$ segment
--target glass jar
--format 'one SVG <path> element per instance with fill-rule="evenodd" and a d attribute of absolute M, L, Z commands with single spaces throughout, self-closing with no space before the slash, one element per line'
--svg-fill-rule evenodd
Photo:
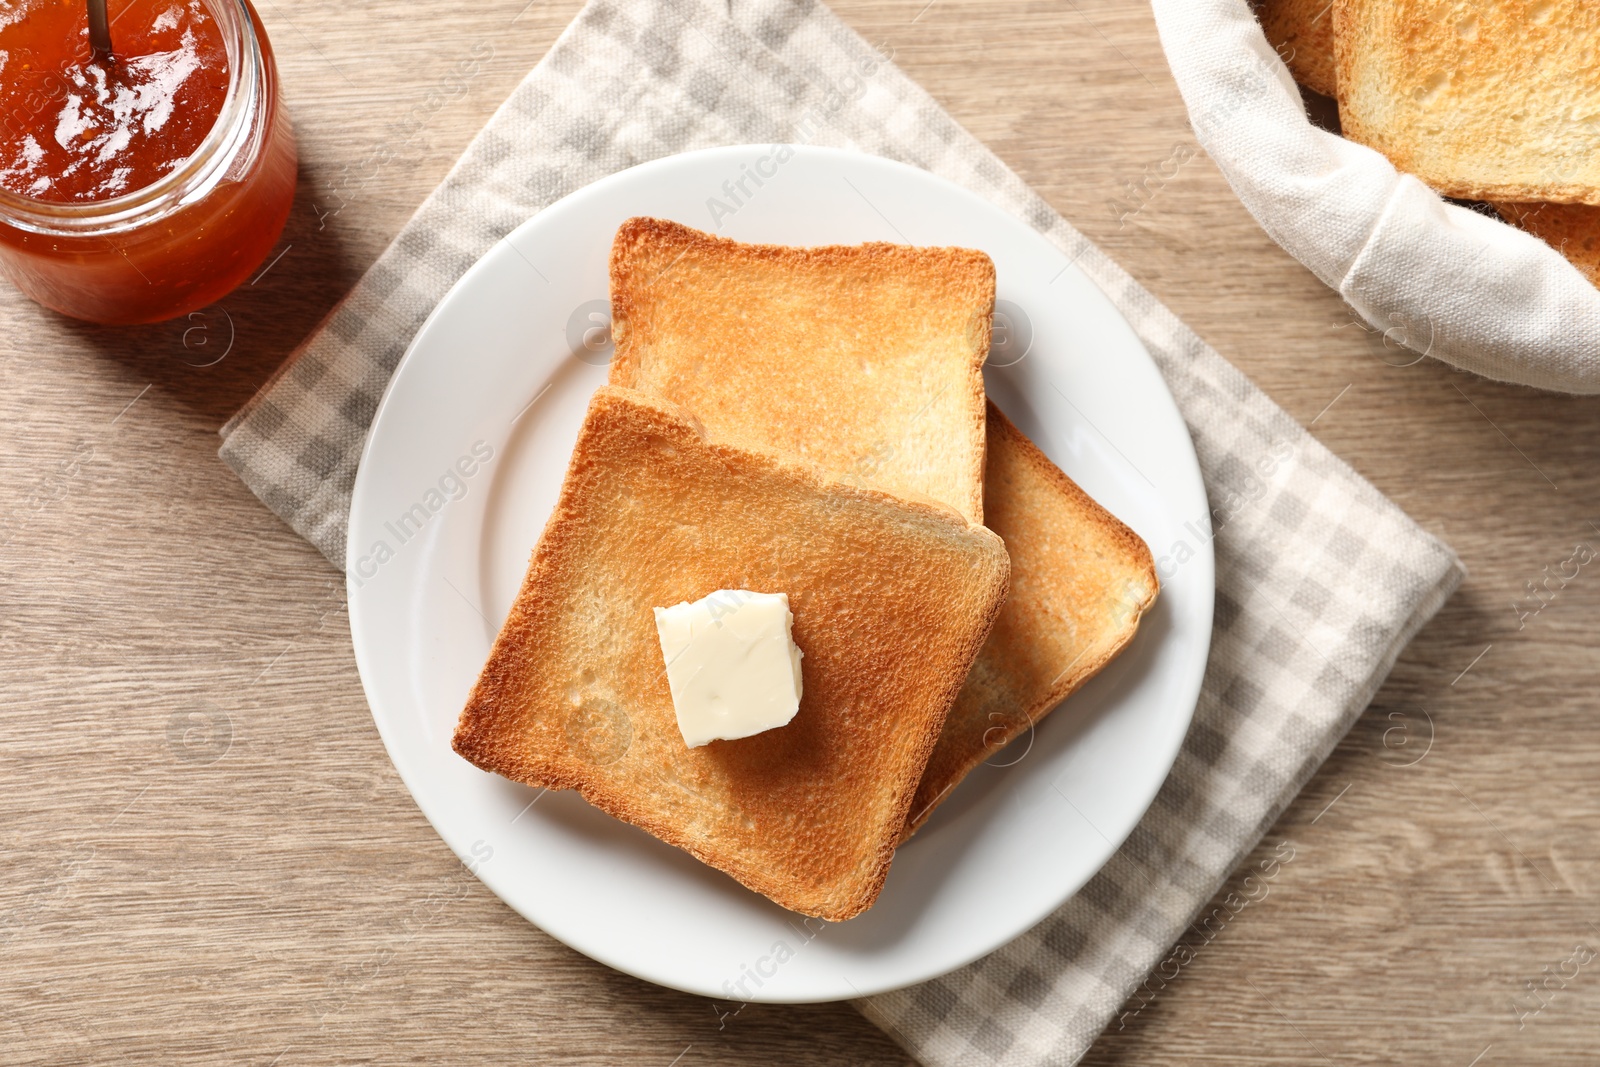
<path fill-rule="evenodd" d="M 198 149 L 168 174 L 143 187 L 109 199 L 74 203 L 31 199 L 0 187 L 0 271 L 31 299 L 68 316 L 105 324 L 138 324 L 170 319 L 214 302 L 249 277 L 275 245 L 287 220 L 296 184 L 297 157 L 292 127 L 279 99 L 277 71 L 269 41 L 249 0 L 200 0 L 221 33 L 228 57 L 229 85 L 220 112 Z"/>

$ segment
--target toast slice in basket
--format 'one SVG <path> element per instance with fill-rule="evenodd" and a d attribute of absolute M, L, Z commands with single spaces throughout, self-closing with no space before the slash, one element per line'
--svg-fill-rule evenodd
<path fill-rule="evenodd" d="M 1113 660 L 1131 642 L 1142 616 L 1155 599 L 1160 587 L 1148 546 L 1134 532 L 1091 498 L 991 404 L 987 413 L 988 435 L 985 510 L 989 527 L 1003 539 L 1011 559 L 1010 594 L 949 715 L 920 784 L 904 836 L 914 833 L 968 772 L 1031 729 L 1045 715 Z M 1023 758 L 1005 755 L 1004 763 Z"/>
<path fill-rule="evenodd" d="M 1335 95 L 1337 83 L 1333 25 L 1332 0 L 1258 0 L 1257 14 L 1268 40 L 1283 58 L 1297 82 L 1318 93 L 1331 97 Z"/>
<path fill-rule="evenodd" d="M 621 225 L 613 245 L 610 282 L 615 350 L 609 384 L 649 391 L 688 407 L 717 438 L 741 438 L 871 482 L 932 497 L 981 523 L 984 434 L 983 362 L 987 355 L 995 291 L 995 268 L 987 255 L 973 250 L 876 244 L 803 248 L 738 243 L 659 219 L 633 218 Z"/>
<path fill-rule="evenodd" d="M 555 511 L 540 538 L 523 585 L 459 720 L 453 748 L 477 766 L 526 784 L 578 791 L 595 806 L 678 846 L 787 908 L 835 922 L 870 907 L 881 888 L 920 777 L 950 707 L 1004 600 L 1010 564 L 999 538 L 947 507 L 857 486 L 795 458 L 708 439 L 690 414 L 667 400 L 606 386 L 591 401 Z M 751 737 L 688 749 L 679 732 L 652 611 L 721 589 L 788 593 L 795 641 L 802 652 L 803 696 L 792 723 Z"/>
<path fill-rule="evenodd" d="M 1495 201 L 1541 201 L 1600 205 L 1600 6 L 1592 0 L 1501 0 L 1466 5 L 1455 0 L 1336 0 L 1334 9 L 1340 118 L 1344 135 L 1381 151 L 1396 165 L 1448 196 Z"/>

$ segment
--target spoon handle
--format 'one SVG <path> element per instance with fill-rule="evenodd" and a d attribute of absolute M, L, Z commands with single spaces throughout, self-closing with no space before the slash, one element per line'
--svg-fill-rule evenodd
<path fill-rule="evenodd" d="M 107 0 L 87 0 L 89 33 L 91 46 L 97 57 L 109 59 L 112 53 L 112 47 L 107 9 Z"/>

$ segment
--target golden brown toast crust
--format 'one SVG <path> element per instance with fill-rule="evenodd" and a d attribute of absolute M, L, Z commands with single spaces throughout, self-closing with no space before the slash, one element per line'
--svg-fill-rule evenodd
<path fill-rule="evenodd" d="M 793 910 L 835 921 L 857 915 L 877 898 L 928 754 L 1005 595 L 1009 565 L 1000 538 L 942 506 L 912 502 L 855 485 L 790 457 L 707 440 L 689 414 L 666 400 L 607 386 L 593 398 L 556 507 L 535 551 L 526 578 L 463 712 L 453 742 L 456 751 L 479 767 L 531 785 L 578 790 L 590 803 L 677 846 Z M 757 736 L 688 749 L 678 730 L 651 610 L 725 589 L 788 593 L 794 615 L 793 636 L 803 653 L 803 700 L 792 723 Z"/>
<path fill-rule="evenodd" d="M 1316 92 L 1330 97 L 1336 95 L 1337 80 L 1333 25 L 1332 0 L 1262 0 L 1256 12 L 1268 40 L 1285 60 L 1297 82 Z"/>
<path fill-rule="evenodd" d="M 1159 584 L 1149 549 L 1140 537 L 1093 500 L 991 404 L 988 414 L 988 461 L 985 496 L 989 526 L 1004 539 L 1012 564 L 1010 594 L 951 711 L 918 788 L 904 834 L 909 838 L 967 773 L 1037 723 L 1050 710 L 1094 676 L 1132 640 L 1141 617 L 1157 597 Z"/>
<path fill-rule="evenodd" d="M 1379 150 L 1396 165 L 1447 196 L 1496 201 L 1541 201 L 1600 205 L 1600 151 L 1595 151 L 1600 93 L 1600 5 L 1590 0 L 1497 0 L 1493 3 L 1467 5 L 1455 0 L 1336 0 L 1334 7 L 1338 97 L 1343 135 Z"/>
<path fill-rule="evenodd" d="M 1600 288 L 1600 206 L 1535 203 L 1497 203 L 1493 206 L 1509 222 L 1544 240 L 1569 260 L 1593 284 Z"/>
<path fill-rule="evenodd" d="M 987 254 L 967 249 L 874 244 L 803 248 L 739 243 L 663 220 L 634 217 L 620 227 L 613 245 L 610 282 L 615 345 L 609 384 L 655 392 L 692 410 L 714 438 L 737 439 L 791 453 L 864 482 L 914 492 L 942 501 L 981 523 L 985 399 L 981 369 L 988 352 L 995 287 L 994 267 Z"/>

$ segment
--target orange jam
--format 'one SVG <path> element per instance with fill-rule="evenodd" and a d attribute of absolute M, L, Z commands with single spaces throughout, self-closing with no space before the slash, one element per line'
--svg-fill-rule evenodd
<path fill-rule="evenodd" d="M 228 86 L 227 54 L 217 23 L 197 0 L 133 0 L 124 6 L 111 5 L 117 57 L 106 62 L 91 56 L 85 4 L 76 0 L 24 0 L 0 18 L 0 185 L 21 196 L 56 202 L 104 200 L 141 188 L 169 173 L 196 151 L 221 112 Z"/>
<path fill-rule="evenodd" d="M 212 302 L 246 279 L 274 247 L 287 217 L 294 189 L 296 163 L 293 136 L 279 102 L 271 49 L 249 0 L 109 0 L 113 55 L 96 56 L 90 46 L 84 0 L 12 0 L 0 4 L 0 267 L 30 297 L 65 314 L 104 323 L 136 323 L 170 318 Z"/>

